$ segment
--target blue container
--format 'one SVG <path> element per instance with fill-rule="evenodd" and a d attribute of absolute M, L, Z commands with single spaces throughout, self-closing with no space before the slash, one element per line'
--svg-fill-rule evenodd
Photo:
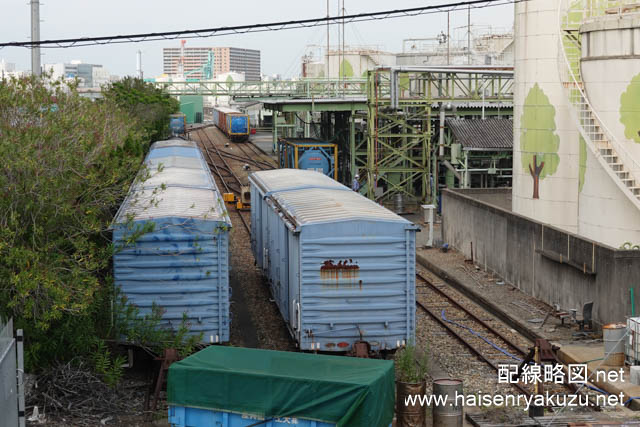
<path fill-rule="evenodd" d="M 337 160 L 337 145 L 329 142 L 305 138 L 280 138 L 278 142 L 279 148 L 279 162 L 281 168 L 292 168 L 316 171 L 337 179 L 338 175 L 335 167 Z"/>
<path fill-rule="evenodd" d="M 255 172 L 250 176 L 252 247 L 258 265 L 269 280 L 273 296 L 292 335 L 302 350 L 349 351 L 355 341 L 368 341 L 373 350 L 396 349 L 415 337 L 415 234 L 418 228 L 412 223 L 320 173 L 293 169 Z"/>
<path fill-rule="evenodd" d="M 170 116 L 170 120 L 169 127 L 172 135 L 177 136 L 185 134 L 186 126 L 186 116 L 183 114 L 173 114 Z"/>
<path fill-rule="evenodd" d="M 248 116 L 244 115 L 240 115 L 234 116 L 233 115 L 229 117 L 230 125 L 231 123 L 230 130 L 231 135 L 243 134 L 247 135 L 249 131 L 248 120 Z"/>
<path fill-rule="evenodd" d="M 145 159 L 146 179 L 133 185 L 114 222 L 113 241 L 116 251 L 113 262 L 115 284 L 128 299 L 139 308 L 141 315 L 148 314 L 154 303 L 164 309 L 161 327 L 174 328 L 179 327 L 185 313 L 192 334 L 203 334 L 202 343 L 225 342 L 229 340 L 229 260 L 228 245 L 230 222 L 223 201 L 201 152 L 193 142 L 175 139 L 155 143 Z M 143 234 L 133 243 L 128 243 L 132 235 L 149 223 L 154 223 L 153 231 Z"/>
<path fill-rule="evenodd" d="M 213 122 L 227 137 L 233 141 L 244 141 L 248 140 L 250 133 L 250 120 L 248 115 L 234 109 L 223 107 L 215 107 L 213 110 Z"/>
<path fill-rule="evenodd" d="M 263 419 L 250 414 L 240 414 L 222 411 L 216 411 L 187 407 L 169 406 L 169 422 L 172 427 L 207 427 L 211 426 L 222 427 L 242 427 L 255 426 L 257 422 L 261 426 L 267 427 L 286 426 L 296 425 L 302 427 L 331 427 L 336 425 L 332 423 L 327 423 L 292 417 L 277 418 L 260 423 Z"/>

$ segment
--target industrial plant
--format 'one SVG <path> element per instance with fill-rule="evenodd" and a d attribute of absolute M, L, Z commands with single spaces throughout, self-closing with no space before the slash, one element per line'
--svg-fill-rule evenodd
<path fill-rule="evenodd" d="M 640 396 L 640 147 L 640 4 L 635 0 L 474 0 L 421 5 L 347 10 L 344 1 L 326 4 L 326 16 L 302 17 L 285 10 L 274 21 L 238 22 L 215 18 L 209 27 L 66 39 L 40 36 L 39 0 L 31 0 L 32 39 L 22 42 L 0 42 L 0 48 L 30 48 L 32 71 L 19 72 L 10 55 L 0 63 L 0 129 L 6 202 L 0 201 L 0 280 L 0 357 L 0 427 L 30 424 L 211 426 L 478 426 L 639 426 Z M 135 51 L 135 75 L 118 80 L 102 65 L 73 60 L 41 65 L 41 49 L 133 43 L 154 42 L 155 48 Z M 285 52 L 292 61 L 288 71 L 275 57 Z M 74 380 L 97 389 L 73 393 Z M 38 251 L 46 249 L 61 261 L 59 268 Z M 366 30 L 383 22 L 390 26 L 378 35 Z M 74 326 L 79 319 L 92 325 L 90 331 Z M 236 36 L 257 32 L 264 41 Z M 266 15 L 266 5 L 251 6 Z"/>

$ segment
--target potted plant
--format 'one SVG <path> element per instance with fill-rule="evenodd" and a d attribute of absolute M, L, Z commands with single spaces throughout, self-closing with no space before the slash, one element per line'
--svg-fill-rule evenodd
<path fill-rule="evenodd" d="M 411 395 L 418 396 L 424 395 L 426 391 L 426 376 L 428 372 L 428 354 L 426 349 L 417 348 L 414 343 L 410 343 L 398 351 L 395 358 L 396 376 L 396 405 L 397 427 L 421 427 L 425 425 L 426 419 L 426 408 L 421 406 L 419 399 L 412 405 L 406 405 L 406 398 Z"/>

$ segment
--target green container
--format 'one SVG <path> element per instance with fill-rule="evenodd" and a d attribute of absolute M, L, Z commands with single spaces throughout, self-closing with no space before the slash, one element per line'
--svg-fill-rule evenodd
<path fill-rule="evenodd" d="M 180 111 L 185 114 L 187 123 L 190 124 L 196 123 L 196 113 L 203 115 L 203 96 L 193 95 L 184 95 L 180 97 Z"/>

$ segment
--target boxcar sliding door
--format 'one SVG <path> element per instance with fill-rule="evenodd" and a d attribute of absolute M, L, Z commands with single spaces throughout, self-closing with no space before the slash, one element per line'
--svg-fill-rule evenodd
<path fill-rule="evenodd" d="M 277 286 L 278 290 L 278 303 L 281 312 L 286 322 L 289 321 L 288 303 L 289 297 L 288 290 L 289 280 L 288 273 L 289 269 L 288 236 L 289 231 L 283 220 L 281 221 L 278 228 L 278 251 L 280 270 L 279 270 Z"/>

